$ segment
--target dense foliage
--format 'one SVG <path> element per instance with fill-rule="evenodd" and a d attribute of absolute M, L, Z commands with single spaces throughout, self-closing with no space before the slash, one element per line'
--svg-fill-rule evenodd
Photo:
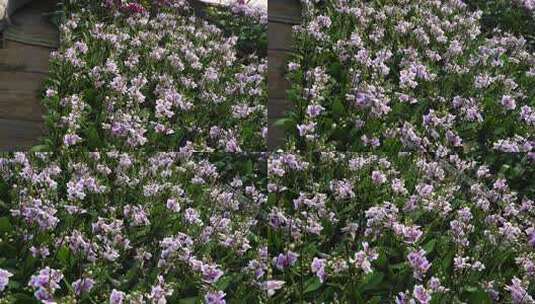
<path fill-rule="evenodd" d="M 403 153 L 391 158 L 376 154 L 325 152 L 308 154 L 281 153 L 273 155 L 269 162 L 268 207 L 266 211 L 269 224 L 268 241 L 274 265 L 273 278 L 285 283 L 285 288 L 274 296 L 277 303 L 309 302 L 314 303 L 395 303 L 399 304 L 458 303 L 534 303 L 535 279 L 535 204 L 531 198 L 511 190 L 507 179 L 484 165 L 454 157 L 447 159 L 433 159 L 419 154 Z"/>
<path fill-rule="evenodd" d="M 532 46 L 521 34 L 534 35 L 528 30 L 535 25 L 532 1 L 467 1 L 470 5 L 458 0 L 442 1 L 401 0 L 397 1 L 340 1 L 303 1 L 303 24 L 296 27 L 297 52 L 288 66 L 288 77 L 292 86 L 289 97 L 294 107 L 287 117 L 278 123 L 288 127 L 289 148 L 312 150 L 367 151 L 373 150 L 392 151 L 418 150 L 444 154 L 452 152 L 471 158 L 499 157 L 505 153 L 518 153 L 533 159 L 535 123 L 535 56 Z M 508 3 L 508 10 L 500 10 L 504 5 Z"/>
<path fill-rule="evenodd" d="M 203 302 L 215 304 L 227 303 L 258 303 L 264 296 L 262 276 L 255 272 L 267 246 L 263 238 L 257 236 L 257 213 L 266 200 L 266 160 L 262 154 L 136 153 L 122 153 L 115 151 L 105 153 L 37 154 L 19 153 L 0 158 L 0 281 L 1 303 L 68 303 L 192 303 Z"/>
<path fill-rule="evenodd" d="M 535 2 L 529 0 L 497 1 L 433 1 L 411 0 L 379 1 L 304 1 L 301 24 L 295 27 L 296 50 L 287 66 L 287 75 L 290 85 L 288 96 L 293 108 L 277 123 L 287 129 L 286 150 L 304 152 L 275 154 L 269 162 L 268 211 L 271 229 L 268 239 L 277 262 L 273 275 L 286 287 L 275 296 L 280 302 L 371 303 L 534 303 L 535 281 L 535 224 L 533 198 L 535 191 L 535 48 L 533 33 L 535 26 Z"/>
<path fill-rule="evenodd" d="M 261 33 L 266 31 L 265 12 L 250 9 L 244 4 L 237 4 L 220 15 L 219 20 L 236 20 L 231 27 L 221 28 L 195 15 L 187 1 L 157 1 L 145 3 L 111 1 L 70 1 L 65 8 L 67 17 L 61 28 L 62 42 L 50 65 L 50 75 L 45 97 L 47 134 L 44 144 L 39 149 L 49 151 L 56 148 L 91 150 L 98 148 L 136 149 L 176 151 L 181 148 L 199 151 L 223 151 L 232 152 L 265 150 L 267 103 L 265 76 L 267 68 L 265 53 L 243 46 L 254 39 L 263 40 Z M 240 28 L 249 28 L 247 39 L 237 37 Z"/>
<path fill-rule="evenodd" d="M 267 12 L 252 8 L 243 0 L 228 6 L 189 6 L 196 1 L 176 0 L 65 0 L 61 48 L 53 54 L 45 96 L 47 137 L 34 151 L 0 155 L 0 303 L 84 303 L 137 304 L 316 303 L 477 304 L 496 303 L 535 304 L 535 0 L 373 0 L 303 0 L 303 23 L 295 27 L 296 49 L 288 66 L 289 96 L 294 108 L 278 123 L 287 127 L 286 151 L 266 152 L 267 90 Z"/>

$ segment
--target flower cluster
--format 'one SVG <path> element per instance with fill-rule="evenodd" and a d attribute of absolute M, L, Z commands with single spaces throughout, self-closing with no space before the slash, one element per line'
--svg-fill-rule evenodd
<path fill-rule="evenodd" d="M 508 180 L 485 165 L 474 161 L 465 161 L 452 155 L 444 158 L 418 153 L 404 153 L 393 156 L 365 153 L 320 152 L 299 154 L 289 153 L 276 153 L 270 157 L 268 165 L 268 206 L 265 210 L 271 253 L 274 257 L 271 267 L 271 279 L 281 282 L 283 288 L 272 295 L 274 303 L 287 301 L 358 303 L 511 303 L 530 303 L 535 285 L 535 259 L 533 242 L 535 217 L 533 196 L 511 190 Z"/>
<path fill-rule="evenodd" d="M 489 153 L 499 158 L 506 153 L 520 153 L 535 160 L 534 119 L 535 54 L 533 50 L 534 43 L 514 31 L 498 26 L 487 28 L 482 25 L 501 11 L 482 12 L 475 1 L 432 1 L 404 0 L 384 2 L 339 0 L 335 1 L 303 1 L 303 23 L 295 27 L 297 53 L 288 65 L 288 75 L 291 85 L 289 96 L 295 107 L 284 120 L 294 122 L 288 132 L 288 148 L 318 151 L 332 150 L 347 151 L 402 151 L 415 150 L 430 153 L 459 153 L 468 157 L 486 157 Z M 520 11 L 514 3 L 508 2 L 511 13 Z M 535 27 L 535 16 L 525 18 Z"/>
<path fill-rule="evenodd" d="M 149 10 L 137 2 L 109 1 L 102 4 L 88 1 L 66 4 L 69 17 L 61 27 L 62 41 L 59 52 L 53 53 L 46 97 L 48 135 L 45 142 L 48 148 L 81 149 L 91 150 L 102 148 L 161 150 L 177 150 L 181 148 L 199 151 L 221 151 L 232 152 L 265 150 L 267 103 L 266 83 L 267 63 L 264 53 L 255 49 L 244 52 L 239 47 L 239 33 L 228 33 L 224 27 L 197 17 L 185 1 L 171 1 L 153 4 Z M 232 16 L 244 27 L 265 28 L 261 20 L 240 13 Z M 118 7 L 118 10 L 101 10 L 108 7 Z"/>
<path fill-rule="evenodd" d="M 252 302 L 263 301 L 265 279 L 264 271 L 269 263 L 266 259 L 266 242 L 259 232 L 257 215 L 266 201 L 266 160 L 263 154 L 227 154 L 157 153 L 153 154 L 110 151 L 105 153 L 77 153 L 67 154 L 45 153 L 17 153 L 0 159 L 0 194 L 4 203 L 0 208 L 2 237 L 0 241 L 0 290 L 4 299 L 23 302 L 32 296 L 24 286 L 29 286 L 34 298 L 43 303 L 64 303 L 69 299 L 78 303 L 175 303 L 183 301 L 201 301 L 212 304 L 243 299 Z"/>

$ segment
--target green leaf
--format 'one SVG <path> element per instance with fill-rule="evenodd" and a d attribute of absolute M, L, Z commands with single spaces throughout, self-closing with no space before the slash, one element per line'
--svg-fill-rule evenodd
<path fill-rule="evenodd" d="M 374 297 L 370 299 L 367 303 L 370 304 L 378 304 L 383 302 L 381 302 L 382 300 L 380 296 L 379 296 L 374 296 Z"/>
<path fill-rule="evenodd" d="M 181 304 L 193 304 L 197 303 L 198 299 L 198 297 L 189 297 L 187 298 L 179 299 L 178 303 Z"/>
<path fill-rule="evenodd" d="M 314 277 L 312 278 L 311 278 L 305 282 L 305 286 L 304 293 L 305 294 L 315 291 L 321 287 L 322 285 L 322 284 L 319 279 L 320 278 Z"/>
<path fill-rule="evenodd" d="M 375 288 L 382 282 L 384 278 L 384 274 L 381 272 L 374 271 L 366 276 L 362 284 L 360 289 L 364 291 L 365 290 L 370 290 Z"/>
<path fill-rule="evenodd" d="M 292 118 L 282 118 L 277 120 L 272 124 L 277 127 L 281 127 L 288 128 L 292 126 L 295 126 L 296 124 L 295 120 Z"/>
<path fill-rule="evenodd" d="M 19 289 L 17 288 L 21 287 L 21 284 L 19 282 L 12 280 L 11 279 L 8 283 L 8 288 L 11 289 Z"/>
<path fill-rule="evenodd" d="M 455 253 L 456 252 L 452 251 L 444 257 L 441 262 L 442 271 L 445 273 L 449 274 L 451 271 L 450 267 L 453 261 L 453 260 Z"/>
<path fill-rule="evenodd" d="M 57 257 L 60 262 L 63 266 L 68 267 L 69 265 L 70 251 L 68 247 L 64 246 L 62 246 L 59 250 L 57 254 Z"/>
<path fill-rule="evenodd" d="M 399 271 L 399 270 L 403 269 L 407 267 L 407 264 L 404 262 L 400 262 L 402 263 L 393 264 L 389 266 L 390 269 Z"/>
<path fill-rule="evenodd" d="M 12 229 L 13 229 L 8 217 L 0 217 L 0 232 L 4 233 L 12 231 Z"/>
<path fill-rule="evenodd" d="M 87 143 L 89 147 L 99 147 L 103 146 L 102 139 L 97 130 L 97 127 L 94 125 L 89 125 L 86 129 L 86 131 Z"/>
<path fill-rule="evenodd" d="M 466 298 L 468 301 L 468 303 L 479 304 L 491 304 L 493 303 L 492 299 L 489 295 L 489 294 L 479 287 L 468 286 L 466 287 L 465 288 L 466 294 Z"/>
<path fill-rule="evenodd" d="M 219 290 L 225 290 L 230 284 L 232 280 L 232 277 L 230 276 L 226 276 L 221 278 L 220 278 L 215 285 Z"/>
<path fill-rule="evenodd" d="M 31 147 L 30 152 L 45 152 L 50 150 L 48 145 L 44 144 L 40 144 L 42 145 L 36 145 Z"/>
<path fill-rule="evenodd" d="M 39 303 L 34 297 L 27 294 L 21 293 L 16 293 L 18 294 L 14 294 L 13 297 L 15 299 L 13 303 L 16 304 L 26 304 Z"/>
<path fill-rule="evenodd" d="M 429 241 L 423 246 L 424 251 L 425 249 L 426 254 L 430 254 L 434 249 L 437 242 L 437 239 L 433 239 Z"/>
<path fill-rule="evenodd" d="M 346 113 L 344 105 L 340 99 L 336 99 L 333 103 L 332 106 L 332 110 L 334 115 L 339 116 L 341 116 L 345 114 Z"/>
<path fill-rule="evenodd" d="M 248 160 L 245 164 L 245 166 L 244 173 L 247 174 L 252 174 L 254 170 L 254 165 L 252 160 Z"/>

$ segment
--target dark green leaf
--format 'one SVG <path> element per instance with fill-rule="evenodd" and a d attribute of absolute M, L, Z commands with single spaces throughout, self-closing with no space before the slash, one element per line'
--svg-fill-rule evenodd
<path fill-rule="evenodd" d="M 12 231 L 12 226 L 10 222 L 8 217 L 0 217 L 0 232 L 3 233 L 9 232 Z"/>
<path fill-rule="evenodd" d="M 305 282 L 305 286 L 304 293 L 305 294 L 315 291 L 321 287 L 322 285 L 322 284 L 319 279 L 320 278 L 315 277 L 310 279 Z"/>
<path fill-rule="evenodd" d="M 437 240 L 435 239 L 433 239 L 429 241 L 423 246 L 423 248 L 427 254 L 430 254 L 434 249 L 437 242 Z"/>
<path fill-rule="evenodd" d="M 360 289 L 364 291 L 364 290 L 368 290 L 373 289 L 379 285 L 383 280 L 385 275 L 381 272 L 375 271 L 366 276 L 364 279 Z"/>
<path fill-rule="evenodd" d="M 197 303 L 198 297 L 189 297 L 187 298 L 179 299 L 179 304 L 193 304 Z"/>
<path fill-rule="evenodd" d="M 68 267 L 69 265 L 70 251 L 68 247 L 64 246 L 58 250 L 57 257 L 60 262 L 63 266 Z"/>

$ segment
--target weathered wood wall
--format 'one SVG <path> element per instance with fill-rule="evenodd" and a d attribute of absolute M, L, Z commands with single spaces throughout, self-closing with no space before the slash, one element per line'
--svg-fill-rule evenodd
<path fill-rule="evenodd" d="M 274 125 L 274 122 L 284 116 L 286 112 L 291 106 L 287 99 L 287 91 L 289 84 L 284 75 L 288 58 L 293 49 L 292 34 L 292 29 L 294 25 L 299 24 L 301 15 L 301 10 L 299 0 L 269 0 L 268 9 L 269 18 L 268 31 L 268 88 L 269 92 L 268 113 L 269 126 L 268 145 L 268 149 L 273 150 L 278 149 L 284 142 L 282 130 Z"/>
<path fill-rule="evenodd" d="M 25 44 L 13 41 L 7 40 L 4 48 L 0 50 L 0 151 L 20 151 L 27 150 L 38 143 L 43 133 L 43 110 L 39 96 L 43 82 L 47 73 L 50 48 Z M 42 14 L 54 10 L 58 0 L 35 0 L 14 14 L 11 19 L 14 25 L 23 30 L 26 35 L 40 37 L 58 36 L 57 31 Z"/>

